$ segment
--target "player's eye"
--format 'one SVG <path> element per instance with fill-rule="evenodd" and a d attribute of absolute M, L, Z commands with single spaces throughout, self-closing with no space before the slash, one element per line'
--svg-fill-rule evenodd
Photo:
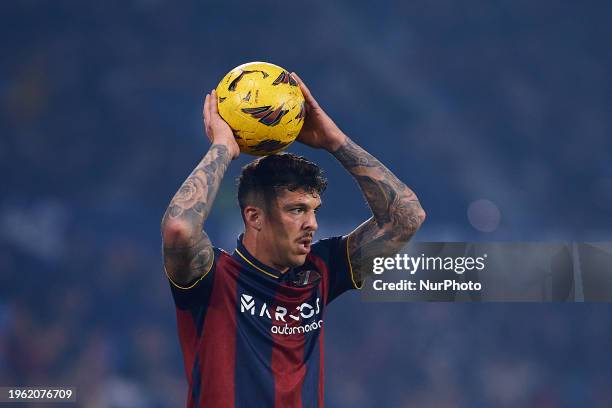
<path fill-rule="evenodd" d="M 304 209 L 302 208 L 293 208 L 289 210 L 290 213 L 295 214 L 300 214 L 304 212 Z"/>

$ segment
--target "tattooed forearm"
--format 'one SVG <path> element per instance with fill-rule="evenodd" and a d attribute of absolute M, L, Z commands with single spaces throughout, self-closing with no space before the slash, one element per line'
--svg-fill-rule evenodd
<path fill-rule="evenodd" d="M 183 184 L 173 198 L 168 208 L 164 217 L 164 222 L 171 219 L 182 219 L 188 221 L 195 226 L 202 226 L 204 221 L 209 213 L 213 203 L 221 181 L 231 159 L 227 147 L 220 145 L 213 145 L 203 159 Z"/>
<path fill-rule="evenodd" d="M 422 211 L 417 198 L 413 192 L 381 163 L 366 151 L 347 138 L 346 143 L 333 154 L 353 176 L 357 181 L 372 211 L 375 220 L 379 228 L 388 227 L 396 227 L 399 233 L 413 233 L 419 226 L 419 217 L 413 217 Z"/>
<path fill-rule="evenodd" d="M 163 217 L 162 224 L 162 230 L 164 238 L 164 256 L 166 269 L 170 275 L 180 280 L 186 281 L 206 271 L 212 259 L 212 246 L 208 237 L 202 229 L 204 222 L 209 214 L 223 176 L 231 160 L 227 147 L 222 145 L 213 145 L 202 160 L 183 184 L 173 198 Z"/>
<path fill-rule="evenodd" d="M 349 243 L 349 250 L 353 264 L 358 267 L 368 262 L 369 258 L 393 253 L 401 248 L 412 236 L 423 222 L 425 215 L 415 194 L 378 160 L 348 138 L 345 143 L 337 150 L 333 154 L 357 181 L 372 211 L 373 217 L 360 226 L 352 233 Z"/>

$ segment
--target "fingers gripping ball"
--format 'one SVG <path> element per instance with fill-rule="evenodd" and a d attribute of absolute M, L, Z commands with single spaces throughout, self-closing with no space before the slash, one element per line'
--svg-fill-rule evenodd
<path fill-rule="evenodd" d="M 241 152 L 259 156 L 275 153 L 283 150 L 293 142 L 301 130 L 305 116 L 304 98 L 296 81 L 290 76 L 288 71 L 276 65 L 264 62 L 251 62 L 239 66 L 230 71 L 221 81 L 216 89 L 219 113 L 232 129 Z"/>

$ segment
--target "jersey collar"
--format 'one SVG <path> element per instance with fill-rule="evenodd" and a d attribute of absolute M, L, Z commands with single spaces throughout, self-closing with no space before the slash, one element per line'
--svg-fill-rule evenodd
<path fill-rule="evenodd" d="M 237 240 L 237 245 L 232 257 L 249 267 L 268 276 L 272 278 L 277 279 L 281 278 L 284 274 L 280 271 L 264 264 L 251 255 L 243 244 L 242 242 L 243 234 L 241 234 Z"/>

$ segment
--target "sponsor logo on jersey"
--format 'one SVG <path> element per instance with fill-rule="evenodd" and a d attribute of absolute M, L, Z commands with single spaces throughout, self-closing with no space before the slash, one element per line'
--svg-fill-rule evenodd
<path fill-rule="evenodd" d="M 240 307 L 241 313 L 248 314 L 255 317 L 271 319 L 273 323 L 271 329 L 271 333 L 284 335 L 301 334 L 322 328 L 323 320 L 317 318 L 321 313 L 320 300 L 318 296 L 313 304 L 305 302 L 292 309 L 279 305 L 271 308 L 264 302 L 257 301 L 253 296 L 246 294 L 242 294 L 240 300 Z M 306 323 L 299 325 L 295 325 L 295 322 Z M 307 323 L 304 322 L 310 319 L 314 321 Z"/>

